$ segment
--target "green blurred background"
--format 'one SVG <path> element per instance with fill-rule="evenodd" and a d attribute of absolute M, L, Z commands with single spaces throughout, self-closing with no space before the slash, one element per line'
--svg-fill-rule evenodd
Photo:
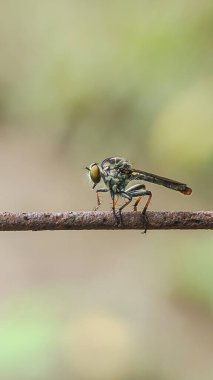
<path fill-rule="evenodd" d="M 213 172 L 213 3 L 209 0 L 150 1 L 44 0 L 1 0 L 0 11 L 0 131 L 1 211 L 35 211 L 90 210 L 95 206 L 96 199 L 83 168 L 93 162 L 100 162 L 108 156 L 118 155 L 130 158 L 135 167 L 188 183 L 193 189 L 192 197 L 184 197 L 177 193 L 155 186 L 149 186 L 153 193 L 151 210 L 212 210 Z M 168 380 L 212 380 L 213 376 L 213 247 L 213 237 L 210 231 L 170 231 L 148 232 L 146 236 L 137 231 L 106 232 L 102 231 L 64 232 L 33 232 L 1 233 L 0 254 L 0 378 L 7 380 L 55 379 L 90 380 Z M 103 197 L 102 209 L 110 210 L 110 198 L 106 193 Z"/>

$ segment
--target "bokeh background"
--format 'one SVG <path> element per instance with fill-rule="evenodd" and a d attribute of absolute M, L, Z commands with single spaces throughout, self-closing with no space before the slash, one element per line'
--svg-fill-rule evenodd
<path fill-rule="evenodd" d="M 153 191 L 152 210 L 211 210 L 213 186 L 213 4 L 211 0 L 196 1 L 140 0 L 89 1 L 83 0 L 29 0 L 1 0 L 0 11 L 0 170 L 1 174 L 0 211 L 43 211 L 90 210 L 95 206 L 96 198 L 83 168 L 92 162 L 100 162 L 108 156 L 118 155 L 130 158 L 135 167 L 188 183 L 193 189 L 192 197 L 187 197 L 157 186 L 148 186 Z M 138 231 L 66 231 L 62 232 L 13 232 L 1 233 L 0 246 L 0 378 L 6 380 L 56 379 L 89 380 L 168 380 L 211 380 L 213 376 L 213 239 L 211 231 L 153 231 L 143 235 Z M 102 195 L 102 209 L 109 210 L 110 200 L 108 194 Z"/>

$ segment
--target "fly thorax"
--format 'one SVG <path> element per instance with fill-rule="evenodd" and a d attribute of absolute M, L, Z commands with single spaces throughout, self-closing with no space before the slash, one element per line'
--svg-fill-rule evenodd
<path fill-rule="evenodd" d="M 118 194 L 125 190 L 125 188 L 129 181 L 129 176 L 120 168 L 112 164 L 110 165 L 105 165 L 105 168 L 102 167 L 102 171 L 101 175 L 103 180 L 106 185 L 113 193 L 117 193 Z"/>

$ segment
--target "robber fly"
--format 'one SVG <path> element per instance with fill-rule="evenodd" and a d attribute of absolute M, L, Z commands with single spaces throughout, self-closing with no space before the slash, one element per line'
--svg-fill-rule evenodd
<path fill-rule="evenodd" d="M 86 168 L 93 183 L 93 190 L 102 179 L 106 186 L 105 188 L 100 188 L 96 190 L 97 200 L 97 204 L 96 211 L 101 204 L 100 200 L 99 193 L 109 191 L 112 199 L 112 208 L 115 215 L 115 207 L 119 197 L 125 198 L 126 201 L 119 209 L 120 216 L 122 210 L 131 202 L 133 198 L 136 198 L 134 205 L 134 211 L 137 211 L 137 207 L 142 197 L 147 196 L 149 197 L 142 211 L 144 216 L 152 197 L 151 191 L 147 190 L 143 183 L 139 183 L 132 186 L 128 187 L 129 182 L 135 180 L 142 181 L 146 181 L 166 187 L 180 192 L 185 195 L 190 195 L 193 191 L 186 184 L 169 179 L 160 176 L 136 169 L 134 169 L 128 159 L 119 157 L 111 157 L 104 160 L 101 164 L 93 163 L 88 167 Z"/>

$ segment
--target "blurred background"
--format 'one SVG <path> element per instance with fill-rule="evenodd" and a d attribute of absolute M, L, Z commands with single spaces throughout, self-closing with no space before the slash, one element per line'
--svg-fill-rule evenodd
<path fill-rule="evenodd" d="M 137 168 L 185 182 L 193 188 L 192 196 L 188 197 L 161 187 L 148 185 L 154 194 L 150 210 L 212 210 L 213 170 L 213 1 L 123 0 L 106 1 L 66 0 L 57 1 L 2 0 L 0 9 L 0 133 L 1 211 L 47 211 L 92 210 L 96 203 L 96 197 L 83 167 L 93 162 L 101 162 L 104 158 L 117 155 L 129 158 Z M 138 231 L 76 231 L 48 232 L 1 232 L 0 247 L 0 378 L 7 380 L 56 379 L 69 380 L 168 380 L 209 380 L 213 378 L 213 239 L 211 231 L 149 231 L 145 236 Z M 103 194 L 101 210 L 109 210 L 111 204 L 108 194 Z"/>

